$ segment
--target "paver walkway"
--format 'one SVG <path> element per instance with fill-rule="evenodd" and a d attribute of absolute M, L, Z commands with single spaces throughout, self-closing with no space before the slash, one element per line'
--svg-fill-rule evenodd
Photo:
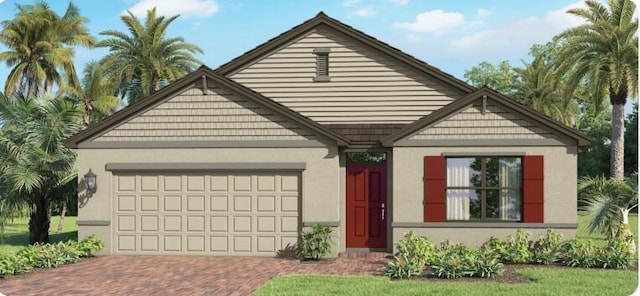
<path fill-rule="evenodd" d="M 0 292 L 8 296 L 29 295 L 249 295 L 275 276 L 282 274 L 351 274 L 355 275 L 380 274 L 385 260 L 382 255 L 367 259 L 357 258 L 340 258 L 328 261 L 312 262 L 272 258 L 183 256 L 107 256 L 87 259 L 80 262 L 53 269 L 41 270 L 7 279 L 0 279 Z"/>

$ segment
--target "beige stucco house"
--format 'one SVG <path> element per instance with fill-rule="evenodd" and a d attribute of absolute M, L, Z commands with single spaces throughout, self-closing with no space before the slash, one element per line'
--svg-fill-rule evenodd
<path fill-rule="evenodd" d="M 105 254 L 192 254 L 274 256 L 277 251 L 296 243 L 300 229 L 318 223 L 334 228 L 336 251 L 363 250 L 388 250 L 410 229 L 437 242 L 446 239 L 476 245 L 493 236 L 506 236 L 521 228 L 537 233 L 551 227 L 571 237 L 577 228 L 576 189 L 577 147 L 589 143 L 588 137 L 488 88 L 478 89 L 322 13 L 214 70 L 203 67 L 69 139 L 66 146 L 77 149 L 79 176 L 91 170 L 97 177 L 97 189 L 89 191 L 83 178 L 79 177 L 79 236 L 98 235 L 106 242 Z M 368 151 L 370 162 L 362 162 L 363 153 Z"/>

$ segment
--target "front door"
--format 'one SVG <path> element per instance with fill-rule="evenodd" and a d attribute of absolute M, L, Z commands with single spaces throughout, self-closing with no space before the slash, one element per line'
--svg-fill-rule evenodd
<path fill-rule="evenodd" d="M 387 242 L 387 225 L 386 221 L 387 217 L 386 208 L 387 193 L 386 164 L 355 164 L 346 166 L 346 176 L 347 180 L 346 185 L 346 229 L 347 233 L 346 242 L 346 247 L 351 248 L 386 248 Z"/>

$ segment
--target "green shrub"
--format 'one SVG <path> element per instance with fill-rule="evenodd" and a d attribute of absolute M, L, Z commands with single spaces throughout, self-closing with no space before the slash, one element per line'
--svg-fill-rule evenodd
<path fill-rule="evenodd" d="M 301 259 L 318 259 L 323 256 L 327 255 L 331 253 L 332 241 L 331 236 L 332 230 L 327 226 L 316 224 L 312 226 L 310 230 L 302 233 L 298 252 Z"/>
<path fill-rule="evenodd" d="M 547 229 L 546 235 L 541 235 L 536 242 L 532 245 L 532 257 L 531 262 L 538 264 L 551 264 L 559 260 L 559 253 L 561 245 L 562 234 L 557 232 L 552 229 Z"/>
<path fill-rule="evenodd" d="M 633 259 L 633 253 L 629 252 L 629 246 L 626 237 L 621 236 L 614 238 L 608 242 L 606 246 L 603 247 L 601 252 L 599 252 L 600 255 L 598 259 L 598 266 L 603 268 L 622 269 L 626 269 L 631 263 Z"/>
<path fill-rule="evenodd" d="M 24 248 L 16 252 L 16 255 L 21 258 L 28 264 L 31 266 L 34 266 L 38 258 L 40 253 L 39 249 L 36 246 L 32 245 Z"/>
<path fill-rule="evenodd" d="M 404 236 L 396 245 L 397 250 L 396 256 L 400 257 L 404 257 L 416 262 L 422 266 L 431 264 L 435 260 L 436 254 L 436 246 L 424 236 L 416 236 L 413 231 L 408 231 Z"/>
<path fill-rule="evenodd" d="M 0 277 L 5 277 L 17 274 L 29 272 L 33 267 L 22 257 L 15 254 L 2 254 L 0 257 Z"/>
<path fill-rule="evenodd" d="M 409 278 L 413 276 L 418 276 L 423 272 L 424 264 L 420 260 L 415 257 L 408 257 L 405 255 L 398 256 L 394 256 L 394 260 L 388 263 L 384 268 L 384 274 L 390 278 L 395 279 L 402 279 Z"/>
<path fill-rule="evenodd" d="M 94 253 L 104 248 L 104 243 L 99 237 L 95 236 L 88 236 L 82 240 L 77 244 L 77 248 L 80 252 L 80 256 L 83 257 L 90 257 L 94 255 Z"/>
<path fill-rule="evenodd" d="M 501 261 L 505 260 L 508 255 L 505 242 L 493 236 L 487 241 L 480 246 L 479 251 L 487 258 L 493 258 Z"/>
<path fill-rule="evenodd" d="M 529 263 L 532 258 L 532 254 L 529 248 L 530 240 L 530 233 L 527 231 L 518 228 L 516 236 L 509 235 L 504 241 L 505 253 L 502 259 L 503 262 L 507 262 L 519 264 Z"/>
<path fill-rule="evenodd" d="M 454 244 L 447 240 L 441 244 L 436 257 L 431 267 L 432 274 L 437 277 L 446 278 L 473 277 L 486 277 L 484 278 L 494 277 L 503 273 L 504 267 L 496 257 L 492 253 L 487 254 L 480 250 L 471 248 L 462 244 Z"/>
<path fill-rule="evenodd" d="M 610 239 L 605 246 L 596 246 L 590 241 L 580 241 L 576 239 L 569 240 L 562 245 L 561 249 L 562 263 L 567 266 L 589 268 L 599 268 L 626 269 L 631 263 L 633 259 L 633 254 L 629 252 L 627 243 L 623 237 L 619 237 Z"/>

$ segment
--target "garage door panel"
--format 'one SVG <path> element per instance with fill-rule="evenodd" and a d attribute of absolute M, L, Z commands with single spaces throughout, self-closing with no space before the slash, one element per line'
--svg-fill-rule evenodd
<path fill-rule="evenodd" d="M 247 235 L 244 236 L 238 235 L 232 237 L 233 245 L 233 252 L 238 253 L 251 253 L 252 249 L 252 237 Z"/>
<path fill-rule="evenodd" d="M 118 185 L 117 187 L 118 191 L 123 192 L 131 192 L 136 190 L 136 180 L 135 176 L 116 176 Z"/>
<path fill-rule="evenodd" d="M 173 215 L 171 216 L 163 216 L 163 228 L 164 232 L 181 232 L 183 231 L 182 226 L 182 216 Z"/>
<path fill-rule="evenodd" d="M 141 204 L 140 202 L 141 207 L 141 211 L 149 211 L 156 212 L 159 210 L 158 206 L 158 202 L 159 198 L 158 195 L 142 195 L 141 198 Z"/>
<path fill-rule="evenodd" d="M 136 196 L 134 195 L 119 195 L 116 197 L 117 203 L 117 207 L 116 205 L 117 210 L 122 212 L 129 211 L 135 211 L 136 209 Z"/>
<path fill-rule="evenodd" d="M 298 196 L 281 196 L 280 201 L 281 209 L 279 209 L 283 212 L 297 212 L 298 210 Z"/>
<path fill-rule="evenodd" d="M 205 209 L 205 196 L 203 195 L 188 195 L 187 198 L 187 211 L 190 212 L 196 211 L 199 212 L 203 212 Z"/>
<path fill-rule="evenodd" d="M 183 254 L 246 255 L 273 256 L 280 250 L 296 243 L 299 229 L 299 176 L 295 173 L 250 173 L 150 174 L 114 175 L 114 231 L 115 253 L 130 254 Z"/>
<path fill-rule="evenodd" d="M 165 176 L 164 179 L 164 191 L 167 192 L 178 192 L 182 191 L 182 177 L 180 176 Z"/>
<path fill-rule="evenodd" d="M 164 235 L 163 238 L 163 251 L 168 252 L 182 252 L 182 236 L 180 235 Z"/>
<path fill-rule="evenodd" d="M 159 235 L 142 235 L 141 238 L 141 242 L 140 246 L 142 251 L 154 252 L 158 252 L 159 250 L 159 239 L 160 239 Z"/>
<path fill-rule="evenodd" d="M 261 195 L 257 196 L 257 211 L 260 212 L 275 212 L 276 208 L 275 206 L 276 204 L 276 196 L 272 195 Z"/>
<path fill-rule="evenodd" d="M 159 230 L 159 216 L 157 215 L 142 215 L 144 216 L 140 216 L 140 227 L 141 231 L 146 232 L 158 232 Z"/>
<path fill-rule="evenodd" d="M 178 212 L 182 210 L 182 201 L 183 197 L 180 195 L 165 195 L 163 196 L 164 204 L 164 211 L 167 212 Z"/>
<path fill-rule="evenodd" d="M 200 192 L 204 191 L 205 177 L 206 176 L 187 176 L 187 191 L 190 192 Z"/>
<path fill-rule="evenodd" d="M 121 232 L 132 231 L 132 232 L 136 230 L 136 224 L 137 226 L 136 220 L 136 216 L 134 215 L 119 215 L 117 219 L 117 230 Z"/>
<path fill-rule="evenodd" d="M 262 252 L 273 253 L 277 251 L 276 246 L 276 238 L 272 236 L 258 236 L 257 239 L 257 252 Z"/>
<path fill-rule="evenodd" d="M 159 191 L 158 182 L 158 176 L 141 176 L 141 191 L 150 191 L 155 192 Z"/>
<path fill-rule="evenodd" d="M 210 211 L 215 212 L 227 212 L 229 208 L 228 205 L 229 196 L 227 195 L 212 195 L 210 198 Z"/>
<path fill-rule="evenodd" d="M 196 236 L 194 235 L 191 235 L 187 236 L 187 251 L 192 252 L 204 252 L 205 248 L 205 236 L 203 235 Z"/>
<path fill-rule="evenodd" d="M 204 232 L 205 230 L 205 216 L 187 216 L 186 231 L 189 232 Z"/>
<path fill-rule="evenodd" d="M 224 235 L 222 236 L 211 236 L 210 239 L 210 250 L 213 252 L 224 253 L 228 253 L 229 251 L 229 241 L 228 236 Z"/>

